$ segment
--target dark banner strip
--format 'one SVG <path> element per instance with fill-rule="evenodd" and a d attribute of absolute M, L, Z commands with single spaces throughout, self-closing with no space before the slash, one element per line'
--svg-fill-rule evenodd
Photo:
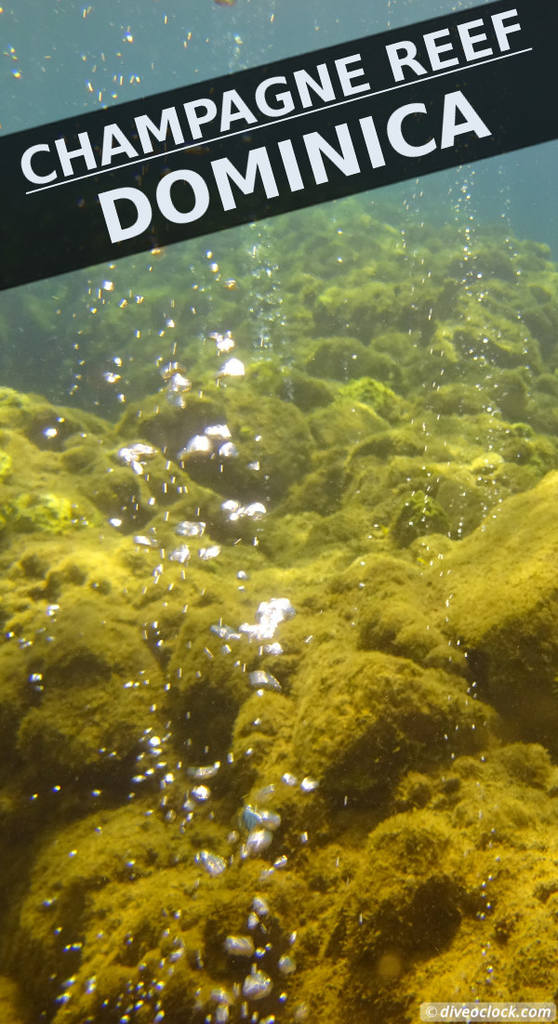
<path fill-rule="evenodd" d="M 2 196 L 0 288 L 6 288 L 282 213 L 557 138 L 554 43 L 558 36 L 558 5 L 544 0 L 526 0 L 519 4 L 493 3 L 279 62 L 18 133 L 0 140 L 0 168 Z"/>

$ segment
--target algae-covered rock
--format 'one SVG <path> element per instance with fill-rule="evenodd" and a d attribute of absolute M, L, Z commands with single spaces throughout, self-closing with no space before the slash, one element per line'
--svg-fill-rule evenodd
<path fill-rule="evenodd" d="M 517 782 L 538 788 L 547 788 L 551 778 L 551 761 L 547 750 L 539 744 L 516 743 L 505 746 L 500 752 L 499 758 L 512 778 Z"/>
<path fill-rule="evenodd" d="M 290 753 L 290 744 L 294 722 L 294 709 L 292 704 L 284 694 L 263 691 L 260 695 L 254 694 L 245 701 L 236 717 L 232 745 L 232 750 L 238 771 L 242 776 L 245 790 L 248 786 L 248 780 L 254 780 L 264 773 L 273 774 L 275 763 L 282 763 Z"/>
<path fill-rule="evenodd" d="M 549 473 L 532 491 L 511 497 L 451 554 L 447 563 L 452 572 L 452 596 L 449 612 L 451 627 L 467 651 L 468 661 L 481 694 L 505 714 L 511 733 L 526 739 L 544 741 L 551 749 L 555 749 L 554 733 L 558 712 L 553 686 L 557 657 L 555 640 L 557 615 L 554 564 L 556 558 L 558 473 Z"/>
<path fill-rule="evenodd" d="M 482 389 L 472 389 L 468 383 L 456 381 L 456 382 L 439 385 L 428 398 L 428 403 L 431 408 L 444 414 L 456 413 L 460 415 L 474 415 L 480 413 L 486 408 L 487 398 Z"/>
<path fill-rule="evenodd" d="M 295 749 L 309 771 L 322 781 L 328 793 L 335 802 L 348 798 L 352 802 L 372 801 L 381 803 L 387 799 L 403 772 L 412 765 L 419 770 L 447 761 L 458 750 L 474 750 L 481 743 L 487 709 L 470 701 L 443 672 L 420 669 L 410 661 L 377 652 L 347 658 L 340 654 L 322 667 L 318 661 L 315 669 L 307 668 L 307 678 L 294 733 Z"/>
<path fill-rule="evenodd" d="M 195 241 L 119 262 L 103 285 L 65 279 L 12 294 L 0 319 L 2 372 L 16 387 L 0 389 L 0 860 L 0 957 L 30 1004 L 0 982 L 3 1016 L 29 1024 L 158 1024 L 327 1021 L 333 1024 L 414 1021 L 426 1000 L 549 999 L 557 988 L 558 842 L 556 564 L 558 461 L 556 268 L 544 246 L 517 241 L 503 228 L 422 217 L 423 195 L 354 199 L 229 231 L 211 245 Z M 36 339 L 41 339 L 41 391 L 32 372 Z M 17 356 L 8 333 L 15 322 L 21 327 Z"/>
<path fill-rule="evenodd" d="M 334 402 L 326 408 L 313 411 L 310 420 L 310 427 L 312 434 L 320 449 L 333 452 L 338 446 L 341 438 L 346 449 L 378 434 L 383 434 L 387 427 L 386 421 L 370 406 L 363 402 L 358 402 L 345 395 L 341 391 Z"/>
<path fill-rule="evenodd" d="M 448 532 L 450 526 L 448 517 L 442 506 L 435 499 L 421 491 L 417 491 L 404 502 L 392 526 L 392 534 L 395 541 L 398 545 L 405 547 L 418 537 L 430 533 L 441 533 Z"/>
<path fill-rule="evenodd" d="M 13 501 L 6 503 L 0 513 L 9 527 L 18 532 L 35 532 L 58 533 L 65 532 L 79 524 L 77 510 L 70 500 L 64 496 L 51 493 L 43 493 L 37 494 L 27 493 L 21 495 Z"/>
<path fill-rule="evenodd" d="M 314 353 L 307 365 L 308 372 L 316 376 L 342 381 L 374 375 L 374 361 L 371 355 L 363 344 L 355 338 L 341 337 L 330 337 L 318 342 Z"/>
<path fill-rule="evenodd" d="M 30 784 L 102 784 L 131 774 L 135 757 L 141 750 L 148 718 L 153 718 L 153 726 L 157 727 L 158 717 L 148 711 L 157 695 L 162 696 L 163 688 L 158 665 L 147 649 L 138 645 L 137 632 L 130 613 L 114 594 L 110 594 L 111 616 L 107 621 L 102 592 L 87 592 L 82 580 L 62 581 L 59 575 L 57 603 L 47 606 L 50 640 L 39 632 L 27 659 L 28 687 L 35 704 L 22 716 L 18 731 L 17 748 Z M 32 619 L 26 626 L 32 630 Z"/>
<path fill-rule="evenodd" d="M 224 392 L 216 392 L 210 396 L 189 394 L 183 407 L 173 405 L 158 396 L 151 397 L 129 407 L 118 425 L 118 434 L 124 444 L 139 436 L 162 451 L 172 459 L 176 459 L 177 453 L 184 448 L 192 437 L 203 432 L 209 425 L 227 422 L 223 399 Z"/>
<path fill-rule="evenodd" d="M 7 452 L 0 451 L 0 481 L 4 480 L 11 475 L 12 469 L 12 460 L 10 456 Z"/>
<path fill-rule="evenodd" d="M 10 1024 L 23 1024 L 27 1015 L 23 997 L 16 984 L 13 980 L 5 976 L 0 976 L 0 1013 L 3 1020 L 10 1021 Z"/>
<path fill-rule="evenodd" d="M 379 380 L 361 375 L 358 379 L 343 386 L 341 393 L 357 402 L 368 404 L 373 407 L 380 417 L 391 422 L 397 422 L 404 416 L 405 404 L 400 397 L 387 385 Z"/>
<path fill-rule="evenodd" d="M 243 602 L 230 586 L 231 602 L 227 610 L 227 623 L 223 618 L 218 594 L 209 587 L 194 599 L 180 629 L 175 653 L 169 665 L 169 672 L 174 681 L 171 698 L 174 714 L 180 733 L 186 733 L 193 757 L 201 760 L 208 756 L 218 760 L 225 757 L 230 744 L 235 720 L 242 705 L 252 694 L 248 670 L 255 668 L 255 652 L 239 628 L 248 618 Z M 235 638 L 225 642 L 231 632 Z"/>
<path fill-rule="evenodd" d="M 345 479 L 345 469 L 343 453 L 332 450 L 327 450 L 316 457 L 313 471 L 308 472 L 299 484 L 294 484 L 288 496 L 287 504 L 290 513 L 316 511 L 321 517 L 330 514 L 338 508 L 343 496 L 343 487 Z"/>
<path fill-rule="evenodd" d="M 62 828 L 57 837 L 47 839 L 38 853 L 9 959 L 19 978 L 30 978 L 25 990 L 37 1015 L 46 1007 L 59 1007 L 55 1014 L 61 1022 L 75 1024 L 100 1014 L 110 1021 L 119 1021 L 132 989 L 142 991 L 142 1017 L 153 1020 L 159 1012 L 172 1022 L 192 1018 L 202 1009 L 205 1017 L 217 1003 L 211 992 L 229 990 L 231 1006 L 237 1002 L 236 987 L 243 984 L 251 957 L 227 954 L 225 939 L 248 933 L 252 947 L 266 934 L 272 939 L 261 968 L 279 986 L 281 971 L 278 967 L 282 951 L 290 948 L 284 922 L 288 906 L 302 900 L 304 891 L 294 877 L 263 887 L 258 880 L 262 861 L 241 858 L 233 840 L 219 841 L 217 827 L 207 819 L 192 823 L 186 834 L 142 804 L 91 813 L 80 822 Z M 266 1003 L 270 1012 L 278 1011 L 281 988 L 271 985 L 271 994 Z M 262 908 L 248 931 L 245 922 L 257 898 Z M 220 866 L 213 874 L 206 867 L 207 863 Z M 61 989 L 67 999 L 57 997 Z"/>
<path fill-rule="evenodd" d="M 30 894 L 24 905 L 12 956 L 17 972 L 29 979 L 26 990 L 37 1010 L 53 1001 L 58 988 L 56 974 L 64 961 L 63 950 L 66 945 L 65 976 L 74 980 L 65 988 L 70 998 L 61 1018 L 76 1023 L 92 1013 L 99 1013 L 104 1000 L 112 1020 L 129 984 L 140 982 L 142 957 L 149 958 L 150 988 L 153 983 L 153 951 L 158 949 L 159 961 L 164 947 L 167 955 L 172 951 L 174 934 L 165 942 L 165 905 L 179 908 L 182 901 L 177 881 L 170 881 L 163 894 L 160 888 L 160 872 L 167 871 L 179 849 L 160 820 L 132 808 L 123 808 L 119 811 L 92 815 L 81 823 L 62 830 L 57 840 L 44 843 L 30 882 Z M 191 890 L 196 874 L 191 867 L 181 875 L 183 883 Z M 182 1010 L 186 1010 L 189 1003 L 187 984 L 183 996 Z M 152 1011 L 155 998 L 145 992 Z M 95 976 L 96 984 L 87 984 Z"/>
<path fill-rule="evenodd" d="M 352 459 L 359 459 L 365 456 L 370 455 L 382 459 L 392 456 L 405 455 L 417 456 L 424 452 L 424 444 L 417 436 L 415 432 L 406 425 L 390 429 L 377 430 L 383 425 L 378 422 L 376 431 L 356 448 L 352 454 Z"/>
<path fill-rule="evenodd" d="M 359 646 L 364 649 L 381 650 L 408 657 L 421 664 L 436 664 L 439 647 L 446 646 L 445 664 L 449 657 L 448 645 L 441 630 L 432 624 L 432 609 L 426 604 L 420 604 L 418 599 L 422 594 L 422 587 L 410 582 L 403 589 L 397 579 L 394 586 L 388 577 L 380 582 L 377 588 L 361 604 L 359 611 Z"/>
<path fill-rule="evenodd" d="M 455 863 L 459 858 L 458 837 L 441 816 L 428 811 L 417 810 L 406 814 L 394 815 L 376 828 L 369 838 L 363 857 L 365 866 L 355 877 L 347 904 L 347 944 L 350 955 L 360 962 L 364 960 L 373 968 L 384 955 L 390 952 L 405 961 L 411 951 L 420 956 L 432 956 L 451 943 L 459 926 L 466 895 L 464 884 L 455 870 Z M 370 873 L 369 865 L 374 865 L 374 871 Z"/>
<path fill-rule="evenodd" d="M 493 387 L 494 398 L 506 419 L 514 422 L 526 420 L 530 404 L 529 399 L 529 384 L 526 371 L 516 370 L 502 370 L 498 375 Z"/>
<path fill-rule="evenodd" d="M 296 369 L 283 367 L 281 375 L 281 380 L 279 388 L 279 397 L 293 403 L 306 412 L 314 408 L 330 405 L 335 395 L 326 383 Z"/>

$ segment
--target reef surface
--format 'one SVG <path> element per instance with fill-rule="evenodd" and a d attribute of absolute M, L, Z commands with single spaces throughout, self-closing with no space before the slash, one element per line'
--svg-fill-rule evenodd
<path fill-rule="evenodd" d="M 7 296 L 1 313 L 0 466 L 0 762 L 1 950 L 0 1016 L 13 1024 L 169 1024 L 326 1021 L 330 1024 L 415 1021 L 426 1000 L 551 1000 L 558 991 L 558 693 L 558 403 L 558 270 L 545 247 L 494 228 L 422 225 L 350 200 L 221 235 L 201 258 L 190 245 L 123 262 L 98 277 L 73 275 Z M 21 329 L 17 347 L 8 343 L 15 317 Z"/>

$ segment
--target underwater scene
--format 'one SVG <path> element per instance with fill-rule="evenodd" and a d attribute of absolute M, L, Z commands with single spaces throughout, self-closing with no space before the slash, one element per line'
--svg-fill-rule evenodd
<path fill-rule="evenodd" d="M 7 291 L 0 299 L 0 1024 L 416 1024 L 425 1001 L 558 1001 L 558 207 L 555 201 L 556 143 L 286 215 Z M 7 105 L 0 130 L 7 132 L 445 12 L 443 0 L 356 1 L 342 12 L 333 0 L 236 0 L 136 5 L 117 0 L 84 6 L 61 2 L 0 9 Z"/>
<path fill-rule="evenodd" d="M 187 1024 L 416 1021 L 423 1000 L 550 999 L 558 988 L 558 699 L 556 549 L 558 506 L 558 268 L 545 244 L 515 238 L 503 223 L 469 225 L 467 197 L 444 226 L 388 189 L 382 196 L 351 198 L 201 240 L 5 293 L 2 302 L 1 472 L 1 702 L 2 1020 L 14 1024 Z"/>

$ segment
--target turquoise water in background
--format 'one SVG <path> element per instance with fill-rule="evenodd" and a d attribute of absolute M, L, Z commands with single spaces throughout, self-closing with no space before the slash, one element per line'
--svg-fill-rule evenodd
<path fill-rule="evenodd" d="M 178 3 L 151 0 L 138 4 L 122 0 L 84 4 L 68 2 L 34 4 L 29 0 L 5 7 L 0 17 L 2 105 L 0 117 L 1 132 L 8 133 L 68 117 L 78 112 L 111 105 L 227 73 L 350 40 L 431 17 L 475 7 L 474 3 L 447 4 L 430 0 L 358 0 L 346 5 L 329 0 L 238 0 L 233 7 L 220 6 L 212 0 Z M 554 183 L 558 158 L 557 142 L 474 165 L 475 200 L 480 217 L 494 218 L 495 206 L 502 216 L 509 216 L 516 234 L 544 241 L 558 254 L 558 216 L 554 199 Z M 429 215 L 450 220 L 454 170 L 421 182 Z"/>
<path fill-rule="evenodd" d="M 98 90 L 102 90 L 105 105 L 168 89 L 364 36 L 454 10 L 467 9 L 475 4 L 446 5 L 428 0 L 394 0 L 370 3 L 359 0 L 348 5 L 310 0 L 302 4 L 289 0 L 238 0 L 233 7 L 223 7 L 211 0 L 181 3 L 152 0 L 138 4 L 121 0 L 87 4 L 65 2 L 36 5 L 29 2 L 5 9 L 2 18 L 2 50 L 15 49 L 17 62 L 4 61 L 4 96 L 2 122 L 4 131 L 12 131 L 68 116 L 79 110 L 94 109 L 99 105 Z M 16 64 L 22 75 L 16 86 L 9 77 Z M 114 75 L 124 74 L 125 84 L 114 89 Z M 141 75 L 141 83 L 128 81 L 130 76 Z M 84 82 L 90 79 L 95 90 L 91 94 Z"/>

